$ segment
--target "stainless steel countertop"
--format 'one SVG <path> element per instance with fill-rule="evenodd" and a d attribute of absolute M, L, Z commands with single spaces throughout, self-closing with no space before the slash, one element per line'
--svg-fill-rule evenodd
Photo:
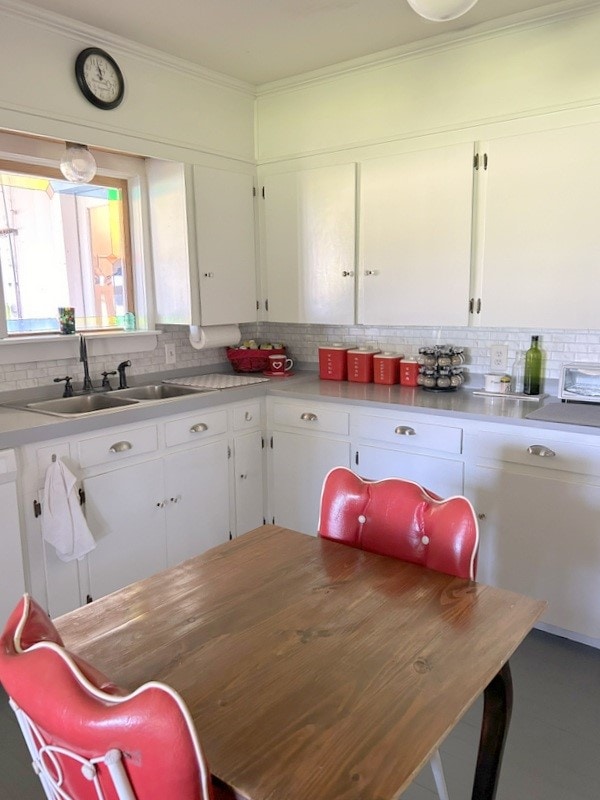
<path fill-rule="evenodd" d="M 434 414 L 456 419 L 467 419 L 517 425 L 535 429 L 541 428 L 574 433 L 600 435 L 600 428 L 594 426 L 526 419 L 528 414 L 551 403 L 557 403 L 557 398 L 550 395 L 538 402 L 520 400 L 508 397 L 488 397 L 474 394 L 472 389 L 463 386 L 455 392 L 433 393 L 417 388 L 320 380 L 314 371 L 299 371 L 294 377 L 271 378 L 268 382 L 179 398 L 170 402 L 150 403 L 71 420 L 0 407 L 0 448 L 5 448 L 149 420 L 153 420 L 170 415 L 187 413 L 216 405 L 233 403 L 267 395 L 282 398 L 293 398 L 323 402 L 334 402 L 374 409 L 387 410 L 395 409 L 417 413 Z"/>

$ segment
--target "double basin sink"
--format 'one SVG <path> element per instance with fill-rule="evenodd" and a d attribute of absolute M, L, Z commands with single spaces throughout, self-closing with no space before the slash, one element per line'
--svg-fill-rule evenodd
<path fill-rule="evenodd" d="M 176 399 L 185 396 L 215 391 L 211 389 L 193 388 L 170 384 L 153 384 L 120 390 L 92 393 L 26 403 L 18 406 L 11 406 L 24 410 L 34 411 L 60 417 L 75 417 L 87 415 L 91 413 L 122 409 L 146 402 L 153 402 Z"/>

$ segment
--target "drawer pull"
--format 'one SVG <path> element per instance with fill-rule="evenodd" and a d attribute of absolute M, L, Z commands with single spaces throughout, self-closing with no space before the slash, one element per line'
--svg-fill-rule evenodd
<path fill-rule="evenodd" d="M 132 449 L 133 445 L 128 441 L 124 440 L 115 443 L 109 448 L 109 452 L 114 453 L 118 453 L 127 451 Z"/>
<path fill-rule="evenodd" d="M 311 412 L 306 412 L 302 414 L 301 415 L 300 419 L 304 421 L 314 422 L 318 420 L 318 419 L 317 415 Z"/>
<path fill-rule="evenodd" d="M 555 451 L 547 447 L 540 445 L 532 445 L 527 448 L 527 451 L 529 454 L 541 457 L 555 457 L 556 455 Z"/>
<path fill-rule="evenodd" d="M 412 427 L 406 426 L 399 426 L 395 428 L 394 433 L 400 435 L 408 436 L 412 436 L 417 435 L 415 431 Z"/>
<path fill-rule="evenodd" d="M 190 433 L 199 433 L 204 432 L 208 430 L 208 426 L 204 423 L 200 422 L 193 425 L 190 429 Z"/>

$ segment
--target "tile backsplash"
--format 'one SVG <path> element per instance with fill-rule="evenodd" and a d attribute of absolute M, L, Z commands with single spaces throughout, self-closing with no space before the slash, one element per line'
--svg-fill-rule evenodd
<path fill-rule="evenodd" d="M 298 364 L 309 368 L 318 366 L 318 346 L 339 341 L 354 346 L 370 345 L 386 350 L 401 352 L 408 356 L 416 355 L 420 346 L 431 344 L 450 344 L 465 348 L 467 374 L 478 375 L 490 371 L 490 347 L 494 344 L 506 344 L 508 348 L 508 371 L 510 373 L 517 351 L 528 349 L 531 333 L 539 333 L 544 357 L 544 376 L 552 381 L 558 379 L 561 364 L 570 361 L 587 361 L 600 364 L 600 330 L 548 330 L 533 331 L 528 329 L 462 328 L 335 326 L 260 322 L 241 326 L 242 338 L 254 338 L 258 341 L 282 341 Z M 164 326 L 154 351 L 127 354 L 132 363 L 129 374 L 133 376 L 177 370 L 191 370 L 196 367 L 205 373 L 210 366 L 220 370 L 229 368 L 224 348 L 196 350 L 190 346 L 187 327 Z M 0 365 L 0 392 L 38 387 L 52 383 L 54 376 L 74 375 L 74 385 L 78 389 L 82 375 L 81 364 L 74 358 L 55 360 L 46 360 Z M 89 359 L 90 372 L 95 385 L 99 385 L 101 371 L 114 369 L 123 356 L 96 356 Z M 175 344 L 176 364 L 167 366 L 164 346 L 167 342 Z"/>

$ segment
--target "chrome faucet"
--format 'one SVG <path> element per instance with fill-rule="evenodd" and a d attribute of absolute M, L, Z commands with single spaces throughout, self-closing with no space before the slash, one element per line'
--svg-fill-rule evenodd
<path fill-rule="evenodd" d="M 86 341 L 84 336 L 80 334 L 80 356 L 79 360 L 84 364 L 84 371 L 83 392 L 90 392 L 95 391 L 90 377 L 88 364 L 87 347 Z"/>

